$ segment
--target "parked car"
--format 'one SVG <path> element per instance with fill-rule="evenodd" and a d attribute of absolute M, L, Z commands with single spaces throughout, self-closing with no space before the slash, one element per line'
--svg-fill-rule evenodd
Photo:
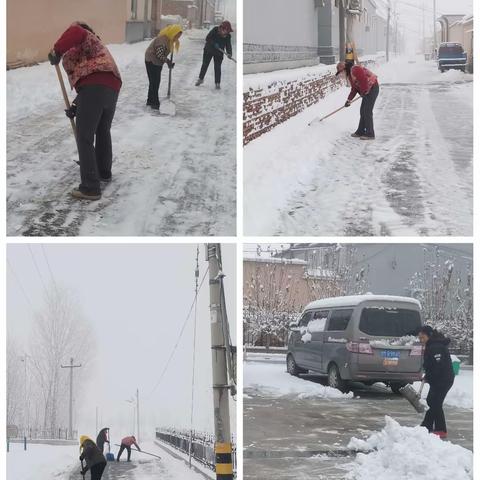
<path fill-rule="evenodd" d="M 396 393 L 405 385 L 421 379 L 423 349 L 415 334 L 422 325 L 421 310 L 420 304 L 416 299 L 405 297 L 367 294 L 324 299 L 308 303 L 297 323 L 291 323 L 286 361 L 288 374 L 295 375 L 311 372 L 327 376 L 329 386 L 344 391 L 348 390 L 349 382 L 362 382 L 368 386 L 376 382 L 384 382 Z"/>
<path fill-rule="evenodd" d="M 459 69 L 465 72 L 467 67 L 467 55 L 461 43 L 444 42 L 439 45 L 437 60 L 438 64 L 438 68 L 442 73 L 446 70 L 453 69 Z"/>

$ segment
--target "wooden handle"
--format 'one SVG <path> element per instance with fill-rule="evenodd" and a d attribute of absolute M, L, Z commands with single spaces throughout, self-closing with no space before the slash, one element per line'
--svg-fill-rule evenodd
<path fill-rule="evenodd" d="M 58 64 L 56 64 L 55 67 L 62 92 L 66 108 L 69 109 L 71 106 L 66 89 L 63 77 L 60 68 Z M 76 127 L 75 122 L 73 118 L 70 118 L 70 121 L 75 139 L 77 141 Z"/>

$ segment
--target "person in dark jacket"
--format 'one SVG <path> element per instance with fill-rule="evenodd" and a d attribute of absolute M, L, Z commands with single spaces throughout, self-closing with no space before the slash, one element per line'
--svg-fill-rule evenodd
<path fill-rule="evenodd" d="M 90 470 L 91 476 L 91 480 L 100 480 L 106 467 L 107 462 L 103 454 L 94 442 L 87 436 L 80 436 L 80 448 L 81 454 L 79 458 L 82 463 L 83 467 L 81 474 L 85 475 L 88 470 Z M 83 463 L 85 460 L 85 466 Z"/>
<path fill-rule="evenodd" d="M 454 373 L 450 353 L 448 347 L 451 341 L 441 333 L 429 326 L 423 326 L 418 335 L 419 339 L 424 346 L 423 368 L 425 373 L 424 378 L 425 382 L 429 384 L 430 388 L 427 397 L 427 403 L 429 408 L 421 425 L 427 428 L 429 432 L 436 434 L 441 438 L 447 438 L 447 429 L 445 417 L 443 409 L 443 403 L 448 392 L 451 388 L 454 382 Z"/>
<path fill-rule="evenodd" d="M 232 58 L 232 51 L 231 34 L 233 31 L 230 21 L 224 21 L 221 25 L 212 29 L 207 35 L 203 55 L 203 60 L 198 80 L 197 79 L 196 86 L 200 86 L 203 82 L 212 59 L 214 60 L 214 68 L 215 84 L 217 89 L 220 89 L 221 81 L 221 67 L 225 50 L 228 58 Z"/>
<path fill-rule="evenodd" d="M 80 186 L 71 192 L 73 197 L 78 199 L 97 200 L 101 199 L 101 182 L 110 183 L 112 176 L 112 144 L 110 131 L 122 82 L 118 68 L 112 56 L 91 27 L 82 22 L 74 22 L 59 38 L 48 56 L 52 65 L 58 65 L 63 57 L 63 66 L 68 75 L 70 84 L 79 94 L 65 114 L 70 118 L 76 117 L 76 132 L 79 157 L 81 181 Z"/>
<path fill-rule="evenodd" d="M 379 93 L 379 86 L 377 76 L 372 72 L 361 65 L 354 65 L 349 62 L 338 62 L 336 76 L 344 73 L 350 84 L 351 90 L 344 107 L 349 107 L 354 98 L 358 93 L 362 98 L 362 102 L 360 112 L 361 116 L 357 130 L 350 136 L 357 137 L 363 140 L 371 140 L 375 139 L 375 135 L 373 117 L 373 109 Z"/>
<path fill-rule="evenodd" d="M 103 428 L 98 434 L 97 436 L 96 443 L 97 446 L 103 454 L 105 442 L 106 444 L 107 442 L 110 446 L 109 433 L 109 428 Z"/>

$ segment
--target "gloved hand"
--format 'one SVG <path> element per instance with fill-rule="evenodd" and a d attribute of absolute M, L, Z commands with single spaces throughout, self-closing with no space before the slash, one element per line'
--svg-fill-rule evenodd
<path fill-rule="evenodd" d="M 77 109 L 77 105 L 74 103 L 72 103 L 69 109 L 65 109 L 65 113 L 67 117 L 71 119 L 75 118 Z"/>
<path fill-rule="evenodd" d="M 168 58 L 166 61 L 167 65 L 169 69 L 173 69 L 175 65 L 175 63 L 171 61 L 172 60 Z"/>
<path fill-rule="evenodd" d="M 56 53 L 53 49 L 49 52 L 48 56 L 49 62 L 50 60 L 51 65 L 57 65 L 60 63 L 61 57 L 61 56 Z"/>
<path fill-rule="evenodd" d="M 232 57 L 232 55 L 231 54 L 227 54 L 227 56 L 230 60 Z"/>
<path fill-rule="evenodd" d="M 83 476 L 87 473 L 88 469 L 82 469 L 80 472 L 81 475 Z"/>
<path fill-rule="evenodd" d="M 344 106 L 347 107 L 349 107 L 351 104 L 352 103 L 348 100 L 346 101 Z"/>

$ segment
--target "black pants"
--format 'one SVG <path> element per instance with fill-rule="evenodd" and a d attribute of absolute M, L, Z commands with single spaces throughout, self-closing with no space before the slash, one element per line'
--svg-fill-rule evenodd
<path fill-rule="evenodd" d="M 148 77 L 149 81 L 149 85 L 147 101 L 147 105 L 158 108 L 160 104 L 159 97 L 159 90 L 161 78 L 162 66 L 155 65 L 151 62 L 145 62 Z"/>
<path fill-rule="evenodd" d="M 203 80 L 206 74 L 213 57 L 214 63 L 214 67 L 215 81 L 216 85 L 221 83 L 221 67 L 223 60 L 223 56 L 220 52 L 214 53 L 209 50 L 205 49 L 203 55 L 203 60 L 201 70 L 199 76 L 199 78 Z"/>
<path fill-rule="evenodd" d="M 92 466 L 90 470 L 91 472 L 91 480 L 100 480 L 106 467 L 106 462 L 104 463 L 97 464 Z"/>
<path fill-rule="evenodd" d="M 115 112 L 118 94 L 115 90 L 101 85 L 86 85 L 80 89 L 76 100 L 77 106 L 76 126 L 77 130 L 77 141 L 80 164 L 81 183 L 79 188 L 83 193 L 100 194 L 100 177 L 107 179 L 111 177 L 112 159 L 112 144 L 110 131 Z"/>
<path fill-rule="evenodd" d="M 379 87 L 378 83 L 373 86 L 368 94 L 364 96 L 362 102 L 360 112 L 360 120 L 358 128 L 356 132 L 359 135 L 371 137 L 375 137 L 373 117 L 373 110 L 377 97 L 379 93 Z"/>
<path fill-rule="evenodd" d="M 122 454 L 125 449 L 127 450 L 127 460 L 130 461 L 131 455 L 131 447 L 124 444 L 121 444 L 119 452 L 117 456 L 117 460 L 118 462 Z"/>
<path fill-rule="evenodd" d="M 443 403 L 448 392 L 452 386 L 452 384 L 445 385 L 431 385 L 427 397 L 427 403 L 429 408 L 421 425 L 427 428 L 429 432 L 438 431 L 447 432 L 445 416 L 443 410 Z"/>

